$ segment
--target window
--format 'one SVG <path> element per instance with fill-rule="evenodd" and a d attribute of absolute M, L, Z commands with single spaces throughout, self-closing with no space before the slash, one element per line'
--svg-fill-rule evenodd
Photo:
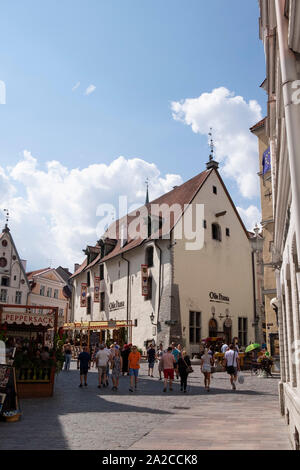
<path fill-rule="evenodd" d="M 91 313 L 91 297 L 89 297 L 91 296 L 87 297 L 87 315 L 90 315 Z"/>
<path fill-rule="evenodd" d="M 59 293 L 58 289 L 55 289 L 54 292 L 54 298 L 57 299 L 58 299 L 58 293 Z"/>
<path fill-rule="evenodd" d="M 59 316 L 63 316 L 64 312 L 64 310 L 63 309 L 59 309 Z"/>
<path fill-rule="evenodd" d="M 203 228 L 206 229 L 207 227 L 207 221 L 205 220 L 203 220 Z"/>
<path fill-rule="evenodd" d="M 17 304 L 21 304 L 22 294 L 22 292 L 20 291 L 16 291 L 15 302 Z"/>
<path fill-rule="evenodd" d="M 148 295 L 146 296 L 144 296 L 144 300 L 151 300 L 152 298 L 152 276 L 149 276 L 148 279 Z"/>
<path fill-rule="evenodd" d="M 209 337 L 216 337 L 218 336 L 217 331 L 218 333 L 218 327 L 217 322 L 213 317 L 209 322 Z"/>
<path fill-rule="evenodd" d="M 17 280 L 17 276 L 15 274 L 14 279 L 15 282 Z"/>
<path fill-rule="evenodd" d="M 101 292 L 100 295 L 100 311 L 105 311 L 105 292 Z"/>
<path fill-rule="evenodd" d="M 1 282 L 1 286 L 9 287 L 9 278 L 7 277 L 2 277 Z"/>
<path fill-rule="evenodd" d="M 229 237 L 230 235 L 230 229 L 228 228 L 226 228 L 226 236 Z"/>
<path fill-rule="evenodd" d="M 103 280 L 104 278 L 104 266 L 102 263 L 100 266 L 100 275 L 99 273 L 100 277 L 100 280 Z"/>
<path fill-rule="evenodd" d="M 87 274 L 87 285 L 89 288 L 90 284 L 90 271 L 88 271 Z"/>
<path fill-rule="evenodd" d="M 216 194 L 217 194 L 217 187 L 215 186 L 213 186 L 213 193 Z"/>
<path fill-rule="evenodd" d="M 153 246 L 151 246 L 146 249 L 146 263 L 148 267 L 153 267 L 153 255 L 154 251 Z"/>
<path fill-rule="evenodd" d="M 48 288 L 47 291 L 47 297 L 52 297 L 52 288 Z"/>
<path fill-rule="evenodd" d="M 5 289 L 1 289 L 0 294 L 0 302 L 6 302 L 7 300 L 7 290 Z"/>
<path fill-rule="evenodd" d="M 220 225 L 216 223 L 213 223 L 212 226 L 212 238 L 215 240 L 220 241 L 222 240 L 221 229 Z"/>
<path fill-rule="evenodd" d="M 136 318 L 134 321 L 134 326 L 137 327 L 138 325 L 138 321 Z"/>
<path fill-rule="evenodd" d="M 114 293 L 113 292 L 113 283 L 111 283 L 110 286 L 110 294 Z"/>
<path fill-rule="evenodd" d="M 201 312 L 196 312 L 190 311 L 189 326 L 189 336 L 190 344 L 199 344 L 201 340 Z"/>
<path fill-rule="evenodd" d="M 40 294 L 41 296 L 45 296 L 45 286 L 40 286 Z"/>
<path fill-rule="evenodd" d="M 242 346 L 246 346 L 248 343 L 247 332 L 248 320 L 247 318 L 239 317 L 238 320 L 238 332 L 239 344 Z"/>

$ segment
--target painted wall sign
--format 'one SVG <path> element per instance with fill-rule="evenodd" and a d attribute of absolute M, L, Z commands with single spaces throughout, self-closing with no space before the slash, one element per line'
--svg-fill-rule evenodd
<path fill-rule="evenodd" d="M 229 297 L 225 296 L 224 295 L 220 293 L 218 294 L 214 292 L 210 292 L 209 295 L 210 301 L 229 303 L 230 301 Z"/>
<path fill-rule="evenodd" d="M 48 326 L 49 325 L 53 327 L 54 325 L 54 315 L 39 315 L 29 314 L 9 313 L 4 313 L 6 314 L 2 314 L 2 322 L 6 322 L 10 324 L 16 323 L 17 324 L 23 324 L 30 325 L 32 324 L 37 326 L 38 325 Z"/>
<path fill-rule="evenodd" d="M 109 303 L 109 311 L 112 311 L 124 308 L 125 306 L 125 302 L 123 301 L 116 301 Z"/>

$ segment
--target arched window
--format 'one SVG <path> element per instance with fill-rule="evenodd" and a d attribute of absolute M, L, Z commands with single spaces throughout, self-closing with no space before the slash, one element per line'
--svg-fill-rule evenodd
<path fill-rule="evenodd" d="M 153 265 L 153 255 L 154 251 L 153 246 L 151 246 L 146 249 L 146 263 L 148 267 L 152 267 Z"/>
<path fill-rule="evenodd" d="M 215 240 L 220 241 L 222 240 L 221 229 L 220 225 L 216 223 L 213 223 L 212 226 L 212 238 Z"/>
<path fill-rule="evenodd" d="M 217 337 L 218 327 L 217 322 L 213 317 L 209 322 L 209 337 Z"/>

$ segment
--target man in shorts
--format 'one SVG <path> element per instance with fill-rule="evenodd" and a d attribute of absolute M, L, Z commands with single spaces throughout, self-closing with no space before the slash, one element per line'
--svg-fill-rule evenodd
<path fill-rule="evenodd" d="M 138 375 L 140 367 L 140 362 L 141 356 L 138 350 L 137 351 L 137 346 L 133 346 L 131 351 L 128 357 L 128 370 L 130 378 L 130 387 L 128 391 L 133 392 L 135 386 L 135 390 L 137 389 Z"/>
<path fill-rule="evenodd" d="M 107 368 L 109 361 L 110 357 L 110 353 L 109 349 L 108 352 L 102 343 L 96 357 L 96 365 L 98 369 L 98 377 L 99 381 L 98 388 L 101 388 L 101 385 L 106 386 L 107 378 Z"/>
<path fill-rule="evenodd" d="M 233 390 L 237 390 L 236 389 L 237 374 L 240 369 L 239 360 L 239 355 L 235 348 L 234 344 L 230 344 L 229 349 L 225 354 L 225 360 L 226 370 L 227 372 L 230 376 L 230 382 Z"/>
<path fill-rule="evenodd" d="M 91 361 L 91 357 L 89 353 L 88 354 L 88 349 L 86 345 L 83 346 L 83 351 L 78 355 L 77 364 L 77 369 L 81 368 L 80 369 L 80 383 L 79 387 L 83 387 L 83 377 L 84 379 L 84 385 L 87 386 L 87 378 L 88 370 L 90 367 Z"/>
<path fill-rule="evenodd" d="M 169 380 L 169 390 L 172 391 L 172 383 L 174 379 L 174 375 L 175 359 L 174 355 L 172 353 L 172 347 L 169 347 L 166 352 L 162 355 L 161 360 L 161 368 L 163 369 L 164 373 L 164 387 L 163 392 L 167 392 L 167 388 L 168 378 Z"/>
<path fill-rule="evenodd" d="M 153 372 L 156 356 L 156 352 L 153 344 L 152 343 L 147 351 L 148 367 L 148 376 L 153 377 Z"/>

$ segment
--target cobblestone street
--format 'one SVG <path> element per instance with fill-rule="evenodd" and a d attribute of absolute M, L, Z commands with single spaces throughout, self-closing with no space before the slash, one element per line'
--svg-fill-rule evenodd
<path fill-rule="evenodd" d="M 227 374 L 223 373 L 216 373 L 212 381 L 210 393 L 205 392 L 199 365 L 193 367 L 195 371 L 189 379 L 188 394 L 181 394 L 177 379 L 175 380 L 174 391 L 163 393 L 163 383 L 158 380 L 157 365 L 154 378 L 148 378 L 146 364 L 142 364 L 138 391 L 133 393 L 129 392 L 129 377 L 120 377 L 120 392 L 112 392 L 111 387 L 99 390 L 97 386 L 97 374 L 95 369 L 90 370 L 88 378 L 88 387 L 79 388 L 79 373 L 72 362 L 72 371 L 60 373 L 56 381 L 54 397 L 49 399 L 33 399 L 21 400 L 23 418 L 17 423 L 0 423 L 0 449 L 154 449 L 290 449 L 285 423 L 279 412 L 277 387 L 278 379 L 264 379 L 245 373 L 245 382 L 235 393 L 231 389 Z"/>

